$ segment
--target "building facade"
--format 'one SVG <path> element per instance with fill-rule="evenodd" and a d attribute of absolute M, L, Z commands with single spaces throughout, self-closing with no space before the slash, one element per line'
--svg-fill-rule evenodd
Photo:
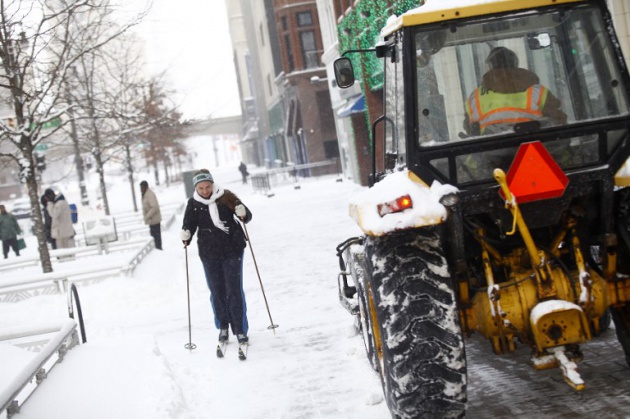
<path fill-rule="evenodd" d="M 252 72 L 251 57 L 248 45 L 248 35 L 246 29 L 246 15 L 243 9 L 243 2 L 226 0 L 225 3 L 233 51 L 233 57 L 236 74 L 240 100 L 242 121 L 242 134 L 240 142 L 242 157 L 245 163 L 252 164 L 259 166 L 262 164 L 262 144 L 259 127 L 259 113 L 255 97 L 255 76 Z M 244 5 L 247 11 L 248 4 Z"/>
<path fill-rule="evenodd" d="M 326 78 L 320 81 L 327 83 L 329 91 L 337 135 L 341 167 L 345 178 L 355 181 L 360 183 L 361 176 L 360 169 L 360 156 L 368 150 L 357 149 L 355 139 L 355 132 L 352 121 L 357 120 L 359 125 L 365 126 L 366 122 L 365 116 L 364 97 L 358 83 L 347 89 L 338 88 L 335 81 L 333 66 L 335 60 L 340 57 L 337 29 L 337 23 L 339 2 L 334 2 L 330 0 L 317 0 L 317 4 L 324 51 L 321 58 L 326 70 Z"/>
<path fill-rule="evenodd" d="M 245 161 L 269 168 L 315 163 L 337 158 L 339 154 L 334 118 L 327 84 L 318 82 L 326 77 L 326 71 L 321 61 L 323 49 L 316 1 L 276 0 L 241 0 L 237 6 L 226 0 L 235 54 L 244 119 L 244 132 L 241 144 L 244 149 L 251 149 L 257 143 L 258 158 L 254 159 L 253 153 L 244 155 L 253 157 Z"/>
<path fill-rule="evenodd" d="M 322 37 L 316 1 L 274 0 L 276 26 L 284 75 L 283 90 L 283 99 L 285 106 L 285 139 L 290 152 L 289 158 L 297 165 L 301 165 L 339 158 L 339 150 L 328 84 L 320 81 L 326 78 L 326 71 L 321 60 L 323 49 Z"/>

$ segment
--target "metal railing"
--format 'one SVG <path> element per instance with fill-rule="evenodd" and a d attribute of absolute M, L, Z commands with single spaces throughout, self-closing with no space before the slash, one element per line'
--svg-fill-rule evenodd
<path fill-rule="evenodd" d="M 38 353 L 21 371 L 7 387 L 0 392 L 0 415 L 5 411 L 7 419 L 11 418 L 20 411 L 20 408 L 47 376 L 48 372 L 57 364 L 62 362 L 65 355 L 69 350 L 78 344 L 78 338 L 75 321 L 68 320 L 58 327 L 41 327 L 37 329 L 12 334 L 0 337 L 0 341 L 6 341 L 45 334 L 54 333 L 48 342 Z"/>
<path fill-rule="evenodd" d="M 21 407 L 35 390 L 47 376 L 48 372 L 57 364 L 62 362 L 66 353 L 79 343 L 76 327 L 75 314 L 75 306 L 80 330 L 82 344 L 87 342 L 83 316 L 78 291 L 75 284 L 71 284 L 67 294 L 68 313 L 71 320 L 67 321 L 58 327 L 44 327 L 12 333 L 0 337 L 0 341 L 20 340 L 24 338 L 31 339 L 30 343 L 23 343 L 19 346 L 33 347 L 38 345 L 37 341 L 33 342 L 33 337 L 55 333 L 46 344 L 39 350 L 38 355 L 25 366 L 4 391 L 0 393 L 0 413 L 6 412 L 6 418 L 9 419 L 20 411 Z"/>
<path fill-rule="evenodd" d="M 71 319 L 75 319 L 74 312 L 75 305 L 82 339 L 81 342 L 86 343 L 87 341 L 80 300 L 77 288 L 73 282 L 70 287 L 68 291 L 67 299 L 68 305 L 68 314 Z"/>
<path fill-rule="evenodd" d="M 322 161 L 298 165 L 292 165 L 284 167 L 269 169 L 260 173 L 254 174 L 250 177 L 254 191 L 270 195 L 272 188 L 283 184 L 298 183 L 299 179 L 303 178 L 307 178 L 340 173 L 338 159 L 331 159 Z"/>
<path fill-rule="evenodd" d="M 129 259 L 81 268 L 37 274 L 26 278 L 3 279 L 0 283 L 0 302 L 14 302 L 21 301 L 36 295 L 64 293 L 73 282 L 97 281 L 109 277 L 132 273 L 140 262 L 154 247 L 154 241 L 151 237 L 146 239 L 143 244 L 137 245 L 138 251 Z"/>

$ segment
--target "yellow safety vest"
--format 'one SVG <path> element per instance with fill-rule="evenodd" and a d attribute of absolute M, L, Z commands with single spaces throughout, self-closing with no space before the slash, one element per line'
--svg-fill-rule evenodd
<path fill-rule="evenodd" d="M 505 93 L 497 93 L 493 91 L 487 91 L 482 94 L 480 87 L 475 90 L 466 103 L 466 110 L 469 116 L 471 123 L 479 123 L 480 131 L 482 134 L 488 126 L 502 124 L 507 124 L 511 126 L 520 122 L 525 122 L 541 118 L 543 109 L 547 98 L 548 89 L 539 84 L 529 87 L 525 92 Z"/>

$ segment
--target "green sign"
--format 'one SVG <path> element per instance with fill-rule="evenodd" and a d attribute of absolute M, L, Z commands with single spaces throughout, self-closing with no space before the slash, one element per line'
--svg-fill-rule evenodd
<path fill-rule="evenodd" d="M 46 151 L 48 148 L 48 144 L 47 144 L 39 143 L 41 144 L 37 144 L 34 150 L 37 151 Z"/>
<path fill-rule="evenodd" d="M 60 118 L 55 118 L 42 124 L 42 129 L 47 129 L 54 128 L 60 126 L 61 122 Z M 35 126 L 35 124 L 31 124 L 29 129 L 33 129 Z"/>
<path fill-rule="evenodd" d="M 59 118 L 55 118 L 42 124 L 42 129 L 53 128 L 57 127 L 61 124 L 61 120 Z"/>

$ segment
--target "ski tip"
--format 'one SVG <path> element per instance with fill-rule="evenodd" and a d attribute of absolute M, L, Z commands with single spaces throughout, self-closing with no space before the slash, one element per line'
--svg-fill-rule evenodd
<path fill-rule="evenodd" d="M 238 356 L 241 361 L 243 361 L 247 359 L 247 355 L 248 343 L 243 343 L 239 345 L 238 352 Z"/>
<path fill-rule="evenodd" d="M 216 356 L 219 358 L 223 358 L 224 356 L 224 350 L 220 347 L 222 346 L 218 345 L 216 351 Z"/>

